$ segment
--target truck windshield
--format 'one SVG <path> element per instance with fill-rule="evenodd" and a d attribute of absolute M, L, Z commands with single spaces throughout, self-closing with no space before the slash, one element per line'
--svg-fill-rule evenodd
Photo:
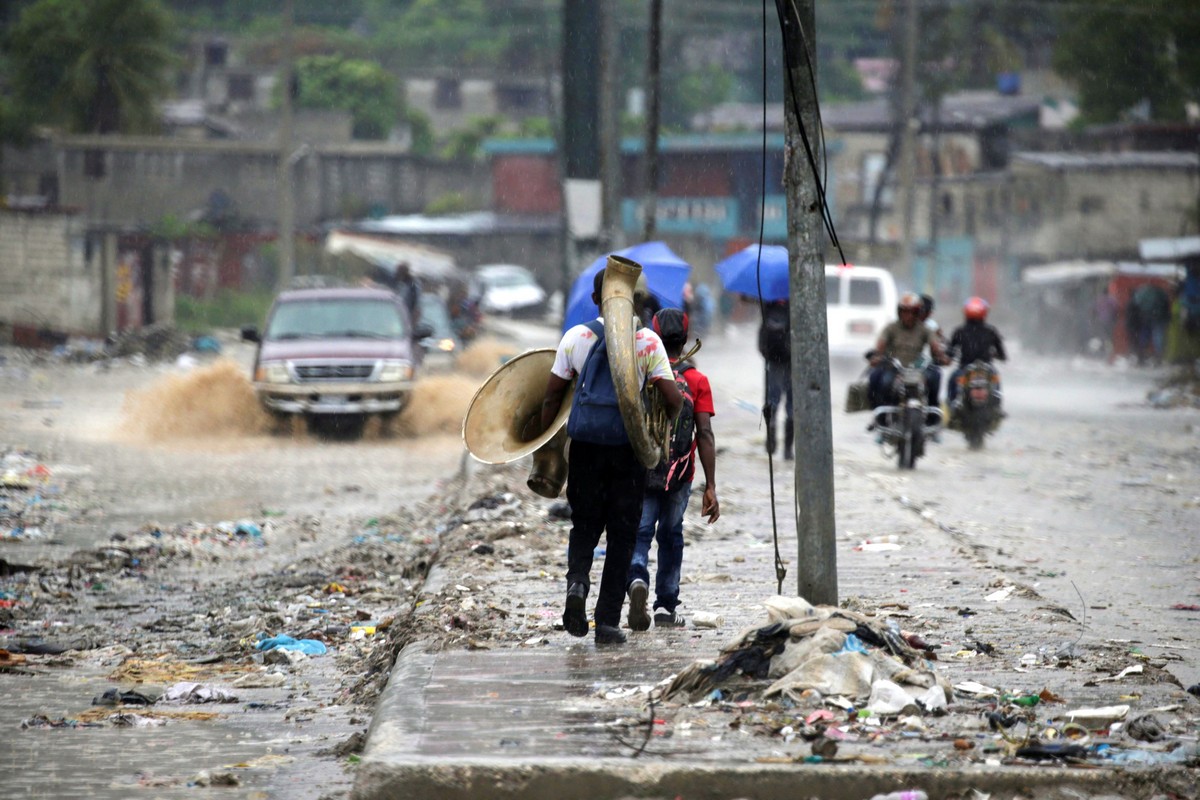
<path fill-rule="evenodd" d="M 388 301 L 368 299 L 316 299 L 290 301 L 279 304 L 272 315 L 264 338 L 270 340 L 313 338 L 364 338 L 399 339 L 407 335 L 405 323 L 396 306 Z"/>

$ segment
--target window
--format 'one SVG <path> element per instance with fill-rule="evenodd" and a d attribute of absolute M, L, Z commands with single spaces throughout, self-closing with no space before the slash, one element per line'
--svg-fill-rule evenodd
<path fill-rule="evenodd" d="M 499 110 L 503 112 L 527 112 L 539 110 L 541 93 L 534 88 L 514 86 L 497 87 L 496 93 Z"/>
<path fill-rule="evenodd" d="M 252 101 L 254 98 L 254 85 L 253 76 L 246 74 L 230 74 L 228 77 L 228 96 L 230 100 L 243 101 Z"/>
<path fill-rule="evenodd" d="M 220 67 L 225 65 L 227 59 L 228 47 L 228 43 L 221 41 L 210 41 L 204 45 L 204 56 L 206 66 L 213 67 Z"/>
<path fill-rule="evenodd" d="M 437 109 L 457 109 L 462 107 L 461 82 L 455 79 L 438 79 L 435 91 L 434 104 Z"/>
<path fill-rule="evenodd" d="M 1103 211 L 1105 205 L 1104 198 L 1097 196 L 1085 196 L 1080 199 L 1079 209 L 1081 214 L 1087 215 Z"/>
<path fill-rule="evenodd" d="M 836 305 L 840 300 L 839 294 L 840 282 L 840 278 L 836 275 L 825 275 L 826 291 L 826 299 L 827 305 Z"/>
<path fill-rule="evenodd" d="M 881 283 L 877 280 L 871 279 L 859 279 L 851 278 L 849 286 L 849 305 L 879 306 L 883 303 Z"/>
<path fill-rule="evenodd" d="M 106 152 L 99 150 L 85 150 L 83 156 L 84 160 L 83 165 L 83 172 L 85 177 L 97 179 L 105 177 L 106 173 Z"/>

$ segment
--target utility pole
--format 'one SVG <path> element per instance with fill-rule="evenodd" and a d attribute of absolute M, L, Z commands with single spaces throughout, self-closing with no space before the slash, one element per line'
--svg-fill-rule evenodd
<path fill-rule="evenodd" d="M 815 0 L 776 0 L 785 50 L 785 182 L 791 296 L 790 301 L 795 473 L 794 495 L 798 550 L 796 563 L 798 594 L 813 604 L 838 604 L 834 499 L 830 377 L 823 252 L 821 248 L 822 210 L 818 186 L 820 163 L 810 164 L 802 133 L 806 131 L 809 143 L 816 142 L 819 125 L 815 87 Z M 820 159 L 821 154 L 814 146 L 811 158 Z"/>
<path fill-rule="evenodd" d="M 660 99 L 662 0 L 650 0 L 645 96 L 645 151 L 643 201 L 643 241 L 653 241 L 656 235 L 657 196 L 659 168 L 658 145 L 660 122 Z"/>
<path fill-rule="evenodd" d="M 283 27 L 283 62 L 282 79 L 283 83 L 280 125 L 277 181 L 278 199 L 278 249 L 279 257 L 278 284 L 280 289 L 288 288 L 295 274 L 295 249 L 294 245 L 295 227 L 294 198 L 292 182 L 293 116 L 294 63 L 293 40 L 294 0 L 285 0 Z"/>
<path fill-rule="evenodd" d="M 905 8 L 902 75 L 901 130 L 901 168 L 900 172 L 902 213 L 902 263 L 905 277 L 910 281 L 914 279 L 914 248 L 913 243 L 915 212 L 916 134 L 916 84 L 915 77 L 918 29 L 916 0 L 906 0 Z"/>
<path fill-rule="evenodd" d="M 617 13 L 618 9 L 616 0 L 601 0 L 599 11 L 601 16 L 600 37 L 601 81 L 599 109 L 600 117 L 601 149 L 600 153 L 602 188 L 602 250 L 617 250 L 623 247 L 622 227 L 620 218 L 621 184 L 621 157 L 619 119 L 620 108 L 618 102 Z"/>

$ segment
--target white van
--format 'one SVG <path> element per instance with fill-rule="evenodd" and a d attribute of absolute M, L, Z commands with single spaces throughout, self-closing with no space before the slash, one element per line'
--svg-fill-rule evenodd
<path fill-rule="evenodd" d="M 825 265 L 829 349 L 832 356 L 860 358 L 874 346 L 883 328 L 896 318 L 898 290 L 890 270 L 869 266 L 843 266 Z"/>

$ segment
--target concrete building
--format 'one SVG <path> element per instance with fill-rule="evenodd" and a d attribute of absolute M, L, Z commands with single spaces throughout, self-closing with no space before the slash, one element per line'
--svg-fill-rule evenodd
<path fill-rule="evenodd" d="M 123 235 L 116 231 L 87 227 L 80 213 L 61 209 L 8 209 L 0 209 L 0 338 L 25 346 L 57 345 L 72 335 L 96 338 L 154 323 L 170 323 L 174 317 L 174 292 L 167 246 L 148 237 Z"/>

